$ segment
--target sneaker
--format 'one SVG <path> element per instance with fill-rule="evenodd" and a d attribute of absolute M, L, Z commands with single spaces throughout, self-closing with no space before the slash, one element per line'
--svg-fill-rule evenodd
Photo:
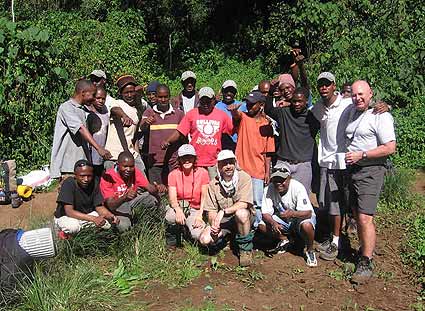
<path fill-rule="evenodd" d="M 241 267 L 245 267 L 249 266 L 253 264 L 253 260 L 252 251 L 245 251 L 241 250 L 239 256 L 239 264 Z"/>
<path fill-rule="evenodd" d="M 331 244 L 331 241 L 330 240 L 326 240 L 324 241 L 318 245 L 316 247 L 316 251 L 320 252 L 320 253 L 324 252 L 328 249 Z"/>
<path fill-rule="evenodd" d="M 317 265 L 317 261 L 316 256 L 314 252 L 315 251 L 307 251 L 305 252 L 306 262 L 307 266 L 312 267 L 316 267 Z"/>
<path fill-rule="evenodd" d="M 320 258 L 321 258 L 328 261 L 332 261 L 336 259 L 338 255 L 338 246 L 334 243 L 332 242 L 326 250 L 322 252 L 320 252 Z"/>
<path fill-rule="evenodd" d="M 285 253 L 288 249 L 290 245 L 290 241 L 286 239 L 284 240 L 279 241 L 277 245 L 274 249 L 270 250 L 270 253 L 274 253 L 281 254 Z"/>
<path fill-rule="evenodd" d="M 373 274 L 373 269 L 372 260 L 365 256 L 361 256 L 361 257 L 356 267 L 356 271 L 354 273 L 351 278 L 351 282 L 358 284 L 364 284 L 368 282 L 372 276 Z"/>
<path fill-rule="evenodd" d="M 61 230 L 62 231 L 58 231 L 58 239 L 61 240 L 66 240 L 70 239 L 70 235 Z"/>

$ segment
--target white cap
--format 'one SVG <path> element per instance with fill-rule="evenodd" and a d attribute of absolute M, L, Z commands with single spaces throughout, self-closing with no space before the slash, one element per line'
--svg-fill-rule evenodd
<path fill-rule="evenodd" d="M 324 72 L 320 73 L 317 79 L 318 82 L 321 79 L 325 79 L 331 82 L 335 83 L 335 77 L 332 73 L 328 72 Z"/>
<path fill-rule="evenodd" d="M 194 148 L 191 144 L 182 144 L 184 145 L 180 146 L 177 153 L 178 153 L 178 157 L 182 157 L 188 155 L 196 156 L 196 152 Z"/>
<path fill-rule="evenodd" d="M 19 243 L 20 247 L 24 249 L 31 257 L 35 258 L 39 258 L 54 257 L 55 255 L 55 249 L 52 232 L 50 228 L 41 228 L 43 229 L 38 229 L 24 232 L 21 237 L 18 243 Z"/>
<path fill-rule="evenodd" d="M 227 80 L 223 83 L 222 88 L 223 89 L 225 89 L 229 87 L 235 87 L 233 88 L 237 89 L 237 85 L 235 81 L 231 80 Z"/>
<path fill-rule="evenodd" d="M 223 150 L 221 151 L 220 151 L 217 157 L 217 161 L 220 161 L 228 159 L 236 159 L 236 157 L 232 150 Z"/>
<path fill-rule="evenodd" d="M 106 73 L 104 71 L 100 70 L 96 70 L 92 71 L 90 75 L 91 75 L 101 78 L 107 79 L 106 77 Z"/>
<path fill-rule="evenodd" d="M 186 71 L 182 73 L 181 77 L 181 81 L 184 81 L 188 79 L 188 78 L 192 78 L 196 80 L 196 76 L 194 72 L 190 71 Z"/>
<path fill-rule="evenodd" d="M 200 97 L 198 98 L 207 97 L 211 99 L 215 97 L 215 93 L 213 89 L 210 87 L 202 87 L 199 91 L 198 96 Z"/>

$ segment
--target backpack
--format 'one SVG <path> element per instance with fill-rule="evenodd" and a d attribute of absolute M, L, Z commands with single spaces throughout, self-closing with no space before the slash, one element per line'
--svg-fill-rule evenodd
<path fill-rule="evenodd" d="M 5 160 L 7 161 L 0 160 L 0 205 L 8 204 L 12 201 L 10 195 L 12 191 L 16 191 L 17 187 L 16 178 L 16 164 L 15 160 Z"/>
<path fill-rule="evenodd" d="M 28 275 L 32 268 L 34 260 L 25 250 L 21 248 L 16 237 L 20 230 L 10 229 L 6 229 L 1 231 L 0 232 L 0 286 L 1 290 L 13 290 L 21 279 Z"/>

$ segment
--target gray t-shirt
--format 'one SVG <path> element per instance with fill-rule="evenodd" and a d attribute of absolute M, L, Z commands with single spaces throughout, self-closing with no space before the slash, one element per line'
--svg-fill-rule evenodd
<path fill-rule="evenodd" d="M 363 112 L 357 111 L 353 105 L 350 112 L 349 118 L 349 122 L 346 129 L 347 147 L 348 151 L 368 151 L 374 149 L 383 144 L 396 140 L 394 126 L 394 121 L 392 115 L 387 112 L 380 114 L 373 114 L 373 109 L 369 109 Z M 363 166 L 385 164 L 386 160 L 386 156 L 381 158 L 359 160 L 358 165 Z"/>
<path fill-rule="evenodd" d="M 80 135 L 79 130 L 81 127 L 86 125 L 86 115 L 83 106 L 71 98 L 71 99 L 60 105 L 57 114 L 54 132 L 52 152 L 51 153 L 50 174 L 52 178 L 57 178 L 61 176 L 61 173 L 72 173 L 75 162 L 81 159 L 87 159 L 88 151 L 88 146 L 86 141 Z"/>

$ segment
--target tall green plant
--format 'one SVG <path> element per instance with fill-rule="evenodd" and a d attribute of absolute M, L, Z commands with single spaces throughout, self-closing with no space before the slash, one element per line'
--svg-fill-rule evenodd
<path fill-rule="evenodd" d="M 66 71 L 60 67 L 53 64 L 54 54 L 51 50 L 51 37 L 47 31 L 37 27 L 21 27 L 1 17 L 0 22 L 0 73 L 0 146 L 0 158 L 15 158 L 19 165 L 31 167 L 46 163 L 51 144 L 55 115 L 52 111 L 53 105 L 59 98 L 63 97 L 64 90 L 63 85 L 68 76 Z"/>

